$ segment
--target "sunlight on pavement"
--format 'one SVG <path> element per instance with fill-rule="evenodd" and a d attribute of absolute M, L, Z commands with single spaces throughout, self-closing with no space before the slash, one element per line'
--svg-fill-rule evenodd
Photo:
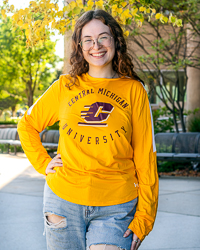
<path fill-rule="evenodd" d="M 0 189 L 2 188 L 9 183 L 18 176 L 25 170 L 32 165 L 30 163 L 29 161 L 24 154 L 18 155 L 17 156 L 5 154 L 0 154 Z"/>

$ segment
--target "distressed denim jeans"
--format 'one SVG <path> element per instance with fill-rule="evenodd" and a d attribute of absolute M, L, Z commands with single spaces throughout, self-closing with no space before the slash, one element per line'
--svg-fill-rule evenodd
<path fill-rule="evenodd" d="M 45 183 L 44 194 L 43 211 L 47 245 L 47 250 L 88 250 L 91 245 L 101 244 L 116 245 L 120 249 L 130 250 L 132 239 L 132 233 L 126 239 L 123 236 L 134 216 L 136 210 L 137 198 L 125 203 L 111 206 L 89 206 L 72 203 L 61 198 L 54 194 L 49 187 Z M 62 216 L 63 218 L 59 223 L 55 224 L 49 222 L 47 218 L 51 214 Z"/>

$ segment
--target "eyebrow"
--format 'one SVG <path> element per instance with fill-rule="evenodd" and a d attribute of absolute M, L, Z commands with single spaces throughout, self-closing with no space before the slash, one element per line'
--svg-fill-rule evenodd
<path fill-rule="evenodd" d="M 103 33 L 98 34 L 98 36 L 104 34 L 106 34 L 111 35 L 107 32 L 101 32 Z M 85 36 L 82 38 L 89 37 L 93 37 L 91 36 Z"/>

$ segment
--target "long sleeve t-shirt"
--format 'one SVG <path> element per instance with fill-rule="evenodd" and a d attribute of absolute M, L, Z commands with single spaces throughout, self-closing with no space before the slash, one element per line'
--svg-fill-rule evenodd
<path fill-rule="evenodd" d="M 38 172 L 45 175 L 46 167 L 52 159 L 47 153 L 40 140 L 39 133 L 47 127 L 59 120 L 60 134 L 58 148 L 64 167 L 55 167 L 56 173 L 47 174 L 46 180 L 49 186 L 56 195 L 71 202 L 83 205 L 94 206 L 106 206 L 124 203 L 138 197 L 138 203 L 134 218 L 128 227 L 142 240 L 152 230 L 157 211 L 158 197 L 158 181 L 155 144 L 153 130 L 152 116 L 147 94 L 142 84 L 138 81 L 125 77 L 112 79 L 102 78 L 95 78 L 86 73 L 78 77 L 78 84 L 73 86 L 71 90 L 67 87 L 69 79 L 64 75 L 51 85 L 48 89 L 25 114 L 19 123 L 18 130 L 23 149 L 31 163 Z"/>

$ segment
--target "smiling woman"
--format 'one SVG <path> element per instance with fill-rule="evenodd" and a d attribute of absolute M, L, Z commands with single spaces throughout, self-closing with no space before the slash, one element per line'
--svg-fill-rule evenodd
<path fill-rule="evenodd" d="M 88 62 L 89 66 L 89 75 L 97 77 L 108 78 L 113 78 L 116 73 L 113 69 L 112 66 L 112 61 L 115 54 L 115 45 L 114 40 L 111 34 L 109 27 L 97 19 L 93 19 L 83 27 L 82 32 L 81 38 L 81 42 L 83 53 L 84 59 Z"/>
<path fill-rule="evenodd" d="M 37 171 L 47 176 L 44 193 L 44 209 L 45 227 L 48 250 L 68 249 L 95 250 L 137 250 L 145 236 L 152 230 L 157 211 L 158 197 L 158 180 L 156 160 L 156 152 L 151 111 L 147 95 L 143 83 L 134 71 L 134 66 L 127 52 L 126 44 L 121 27 L 112 16 L 101 9 L 84 13 L 77 21 L 72 38 L 72 52 L 70 60 L 72 68 L 68 75 L 62 75 L 25 114 L 18 126 L 18 130 L 25 153 Z M 38 133 L 42 131 L 47 126 L 53 125 L 56 121 L 60 121 L 60 136 L 57 154 L 52 160 L 41 144 Z"/>
<path fill-rule="evenodd" d="M 140 80 L 138 81 L 143 82 L 137 75 L 134 70 L 134 66 L 131 60 L 131 58 L 127 53 L 127 48 L 122 29 L 121 28 L 114 18 L 104 11 L 99 10 L 95 11 L 89 11 L 84 14 L 78 20 L 75 26 L 75 29 L 72 38 L 72 52 L 70 60 L 71 66 L 72 64 L 72 69 L 69 73 L 71 77 L 69 83 L 69 87 L 74 85 L 76 83 L 77 77 L 84 73 L 88 72 L 90 76 L 93 76 L 103 78 L 117 78 L 121 76 L 127 76 L 133 79 Z"/>

